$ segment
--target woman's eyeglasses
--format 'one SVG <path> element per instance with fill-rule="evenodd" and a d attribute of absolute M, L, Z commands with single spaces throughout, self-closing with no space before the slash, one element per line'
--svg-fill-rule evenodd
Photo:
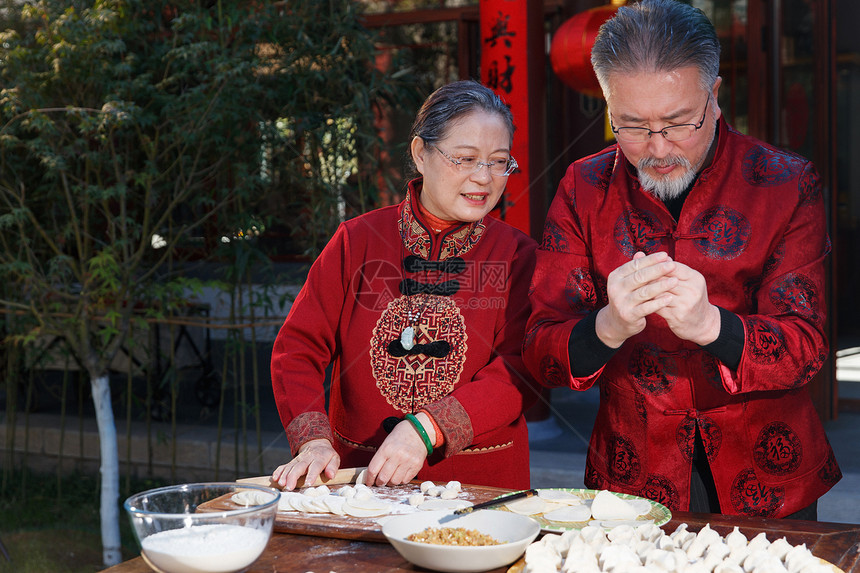
<path fill-rule="evenodd" d="M 472 156 L 467 156 L 453 157 L 439 148 L 434 144 L 430 143 L 429 146 L 431 146 L 452 163 L 461 172 L 470 174 L 478 171 L 482 166 L 486 166 L 490 174 L 494 176 L 507 176 L 514 172 L 518 167 L 516 160 L 512 157 L 505 159 L 501 158 L 483 162 Z"/>
<path fill-rule="evenodd" d="M 677 142 L 683 141 L 688 139 L 703 126 L 710 99 L 709 94 L 701 120 L 696 124 L 681 124 L 668 126 L 658 130 L 652 130 L 642 127 L 625 127 L 615 128 L 610 117 L 610 125 L 613 132 L 618 140 L 631 143 L 641 143 L 649 140 L 652 135 L 659 133 L 668 141 Z"/>

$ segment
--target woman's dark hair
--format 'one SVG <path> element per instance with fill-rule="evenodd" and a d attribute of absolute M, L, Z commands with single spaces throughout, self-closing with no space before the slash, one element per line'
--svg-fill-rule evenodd
<path fill-rule="evenodd" d="M 433 144 L 444 139 L 452 123 L 464 116 L 476 111 L 482 111 L 496 114 L 503 119 L 507 127 L 512 141 L 514 130 L 513 117 L 511 111 L 498 95 L 488 88 L 473 80 L 463 80 L 444 85 L 433 92 L 424 102 L 418 112 L 412 127 L 410 139 L 420 136 L 425 144 Z"/>

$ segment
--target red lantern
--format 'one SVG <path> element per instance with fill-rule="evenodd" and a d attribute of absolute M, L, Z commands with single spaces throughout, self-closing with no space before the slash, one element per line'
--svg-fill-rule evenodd
<path fill-rule="evenodd" d="M 618 8 L 625 3 L 625 0 L 613 0 L 611 5 L 593 8 L 574 16 L 562 24 L 553 36 L 550 49 L 550 60 L 553 71 L 563 82 L 573 89 L 589 96 L 602 98 L 603 95 L 590 61 L 591 51 L 600 27 L 605 21 L 614 16 Z"/>

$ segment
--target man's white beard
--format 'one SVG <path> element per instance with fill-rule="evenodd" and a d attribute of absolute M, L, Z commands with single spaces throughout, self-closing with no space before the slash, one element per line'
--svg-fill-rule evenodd
<path fill-rule="evenodd" d="M 650 157 L 640 159 L 637 165 L 638 177 L 642 187 L 660 200 L 665 201 L 680 196 L 690 185 L 695 179 L 697 174 L 691 163 L 685 157 L 677 156 L 670 156 L 660 160 Z M 665 167 L 671 165 L 681 166 L 684 170 L 680 176 L 668 177 L 657 179 L 644 172 L 647 167 Z"/>

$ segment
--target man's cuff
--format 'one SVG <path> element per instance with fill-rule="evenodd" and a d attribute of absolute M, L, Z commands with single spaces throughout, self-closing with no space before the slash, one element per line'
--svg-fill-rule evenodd
<path fill-rule="evenodd" d="M 569 360 L 571 367 L 571 375 L 575 378 L 584 378 L 592 375 L 605 365 L 619 349 L 608 347 L 598 336 L 596 332 L 596 319 L 598 311 L 594 311 L 578 322 L 573 328 L 570 335 L 568 344 Z"/>
<path fill-rule="evenodd" d="M 743 322 L 737 314 L 717 306 L 720 312 L 721 327 L 719 335 L 715 341 L 701 347 L 710 353 L 731 370 L 737 370 L 743 353 L 745 336 Z"/>

